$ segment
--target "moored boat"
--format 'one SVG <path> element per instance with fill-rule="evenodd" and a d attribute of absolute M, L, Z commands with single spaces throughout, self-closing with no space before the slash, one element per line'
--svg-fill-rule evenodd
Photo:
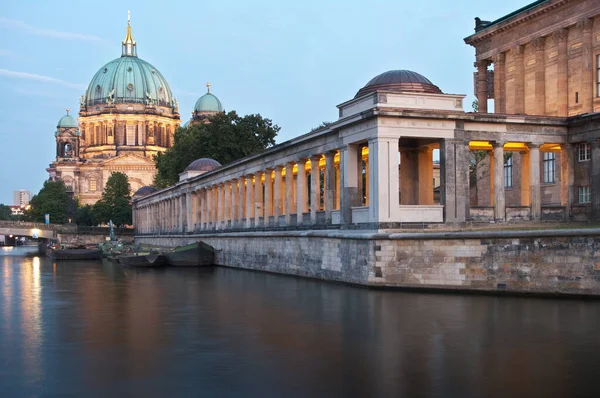
<path fill-rule="evenodd" d="M 98 248 L 66 248 L 64 249 L 48 248 L 46 252 L 47 256 L 52 259 L 59 260 L 94 260 L 102 258 L 102 250 Z"/>
<path fill-rule="evenodd" d="M 201 241 L 199 241 L 188 245 L 179 247 L 170 252 L 166 253 L 167 261 L 167 265 L 174 266 L 209 266 L 214 264 L 214 259 L 215 249 L 211 246 Z"/>
<path fill-rule="evenodd" d="M 121 265 L 133 267 L 158 267 L 166 265 L 166 259 L 165 255 L 156 253 L 134 253 L 136 254 L 123 255 L 119 256 L 118 259 Z"/>

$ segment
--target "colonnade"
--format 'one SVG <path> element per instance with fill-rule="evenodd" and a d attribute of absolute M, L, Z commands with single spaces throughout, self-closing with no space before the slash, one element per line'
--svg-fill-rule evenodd
<path fill-rule="evenodd" d="M 341 185 L 339 151 L 331 151 L 326 153 L 300 159 L 205 185 L 173 187 L 178 190 L 172 196 L 136 206 L 135 215 L 139 233 L 165 233 L 169 232 L 186 233 L 208 230 L 214 230 L 326 223 L 332 221 L 332 213 L 340 208 L 340 183 Z"/>
<path fill-rule="evenodd" d="M 559 169 L 560 191 L 560 204 L 568 209 L 573 202 L 573 191 L 569 187 L 573 184 L 574 162 L 573 146 L 569 144 L 556 145 L 552 144 L 528 143 L 512 143 L 523 145 L 519 148 L 510 148 L 505 141 L 491 141 L 491 148 L 488 152 L 489 160 L 489 186 L 490 190 L 489 203 L 494 209 L 494 219 L 498 221 L 507 220 L 505 193 L 505 153 L 516 152 L 521 152 L 520 175 L 520 207 L 530 207 L 530 220 L 538 220 L 542 219 L 542 179 L 541 160 L 544 152 L 557 152 L 561 153 Z"/>

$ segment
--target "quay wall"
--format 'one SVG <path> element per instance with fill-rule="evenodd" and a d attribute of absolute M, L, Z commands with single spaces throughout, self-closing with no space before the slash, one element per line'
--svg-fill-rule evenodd
<path fill-rule="evenodd" d="M 216 264 L 225 266 L 286 274 L 375 287 L 493 292 L 505 292 L 535 294 L 600 296 L 600 229 L 566 229 L 561 230 L 398 233 L 386 233 L 342 231 L 280 232 L 255 232 L 167 236 L 136 236 L 136 243 L 170 247 L 203 240 L 217 249 Z"/>

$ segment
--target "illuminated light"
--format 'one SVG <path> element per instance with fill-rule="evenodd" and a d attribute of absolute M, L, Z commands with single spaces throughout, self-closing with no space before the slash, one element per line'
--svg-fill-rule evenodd
<path fill-rule="evenodd" d="M 367 156 L 369 152 L 368 150 L 368 146 L 364 146 L 363 148 L 362 146 L 362 156 Z"/>
<path fill-rule="evenodd" d="M 340 160 L 340 153 L 338 150 L 334 156 L 334 162 L 335 164 L 339 164 Z"/>
<path fill-rule="evenodd" d="M 552 143 L 548 144 L 544 144 L 540 146 L 540 151 L 547 152 L 560 152 L 562 149 L 560 145 L 559 144 L 555 144 Z"/>
<path fill-rule="evenodd" d="M 293 173 L 297 173 L 298 169 L 298 165 L 296 164 L 294 164 L 292 171 L 293 169 Z"/>
<path fill-rule="evenodd" d="M 469 144 L 469 150 L 489 150 L 493 149 L 491 144 L 487 141 L 470 141 Z"/>
<path fill-rule="evenodd" d="M 515 150 L 524 151 L 529 149 L 527 145 L 525 143 L 517 142 L 509 142 L 504 145 L 504 149 L 511 150 Z"/>
<path fill-rule="evenodd" d="M 13 235 L 9 235 L 9 238 L 13 238 Z"/>
<path fill-rule="evenodd" d="M 321 168 L 326 166 L 326 160 L 325 156 L 321 156 L 320 160 L 319 161 L 319 165 Z"/>

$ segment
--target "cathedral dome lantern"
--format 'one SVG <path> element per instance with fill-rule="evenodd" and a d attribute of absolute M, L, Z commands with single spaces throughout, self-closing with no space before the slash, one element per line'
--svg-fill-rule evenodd
<path fill-rule="evenodd" d="M 94 109 L 89 107 L 101 105 L 136 104 L 148 106 L 162 106 L 171 109 L 168 113 L 177 114 L 177 103 L 172 94 L 171 88 L 164 77 L 157 68 L 137 56 L 137 46 L 132 34 L 130 21 L 128 21 L 126 36 L 122 43 L 122 56 L 107 63 L 97 71 L 91 81 L 85 94 L 81 99 L 81 110 Z"/>
<path fill-rule="evenodd" d="M 408 70 L 390 70 L 376 76 L 357 92 L 355 98 L 359 97 L 365 94 L 381 90 L 397 92 L 406 92 L 423 93 L 442 94 L 442 91 L 428 79 L 419 73 Z"/>

